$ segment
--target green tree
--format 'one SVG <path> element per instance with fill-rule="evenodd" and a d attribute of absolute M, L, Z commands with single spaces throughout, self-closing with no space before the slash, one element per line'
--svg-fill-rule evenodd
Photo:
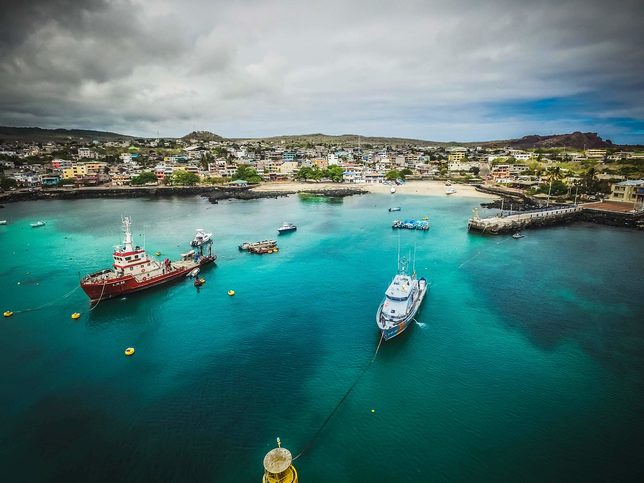
<path fill-rule="evenodd" d="M 173 173 L 171 179 L 171 184 L 175 185 L 188 186 L 192 186 L 198 183 L 200 178 L 197 174 L 183 170 L 178 170 Z"/>
<path fill-rule="evenodd" d="M 12 178 L 2 177 L 0 179 L 0 186 L 3 190 L 7 190 L 11 188 L 16 187 L 17 183 L 15 179 Z"/>
<path fill-rule="evenodd" d="M 334 182 L 340 182 L 343 180 L 343 176 L 344 170 L 341 166 L 330 166 L 326 169 L 325 174 L 325 176 L 332 180 Z"/>
<path fill-rule="evenodd" d="M 394 181 L 401 178 L 401 174 L 399 171 L 395 170 L 389 170 L 385 175 L 385 179 L 389 181 Z"/>
<path fill-rule="evenodd" d="M 550 195 L 554 196 L 558 196 L 563 195 L 568 193 L 568 187 L 563 181 L 559 180 L 555 180 L 551 183 L 545 183 L 540 185 L 539 190 L 542 193 L 546 194 L 550 193 Z"/>
<path fill-rule="evenodd" d="M 260 177 L 255 169 L 249 166 L 245 165 L 239 165 L 235 173 L 232 178 L 234 180 L 243 180 L 249 183 L 258 183 L 262 181 L 261 175 Z"/>
<path fill-rule="evenodd" d="M 138 185 L 143 185 L 147 183 L 157 183 L 157 177 L 154 172 L 146 171 L 137 176 L 133 177 L 131 180 L 131 185 L 137 186 Z"/>
<path fill-rule="evenodd" d="M 412 170 L 408 168 L 405 168 L 400 171 L 400 174 L 403 180 L 405 177 L 406 176 L 414 174 Z"/>

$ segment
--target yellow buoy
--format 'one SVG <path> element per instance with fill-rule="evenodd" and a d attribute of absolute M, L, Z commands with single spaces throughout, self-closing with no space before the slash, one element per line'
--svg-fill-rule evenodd
<path fill-rule="evenodd" d="M 279 251 L 278 247 L 277 249 L 276 247 L 273 251 L 274 253 L 278 253 Z"/>
<path fill-rule="evenodd" d="M 124 353 L 126 356 L 130 356 L 134 354 L 135 353 L 135 349 L 133 347 L 129 347 L 125 349 Z"/>
<path fill-rule="evenodd" d="M 6 311 L 3 313 L 4 317 L 11 317 L 13 314 L 13 312 L 11 311 Z"/>
<path fill-rule="evenodd" d="M 157 251 L 155 254 L 156 256 L 160 256 L 161 254 L 162 253 Z"/>
<path fill-rule="evenodd" d="M 375 409 L 371 409 L 371 412 L 374 413 L 375 413 Z"/>
<path fill-rule="evenodd" d="M 79 319 L 81 315 L 80 313 L 73 313 L 71 316 L 72 319 Z"/>
<path fill-rule="evenodd" d="M 233 290 L 229 290 L 228 293 L 229 296 L 233 296 L 235 295 L 235 291 Z"/>

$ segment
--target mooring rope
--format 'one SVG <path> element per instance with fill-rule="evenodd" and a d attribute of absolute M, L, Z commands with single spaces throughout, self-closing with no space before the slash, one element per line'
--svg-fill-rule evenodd
<path fill-rule="evenodd" d="M 107 283 L 108 279 L 106 278 L 103 285 L 101 293 L 98 300 L 96 304 L 90 308 L 90 312 L 96 308 L 102 300 L 102 295 L 103 297 L 105 287 Z"/>
<path fill-rule="evenodd" d="M 54 305 L 54 304 L 60 300 L 66 299 L 67 298 L 73 293 L 81 287 L 79 286 L 78 286 L 73 289 L 65 294 L 59 299 L 56 299 L 52 301 L 48 302 L 47 302 L 37 307 L 33 308 L 29 308 L 20 310 L 16 310 L 14 313 L 19 314 L 17 313 L 22 313 L 40 310 L 46 307 Z"/>
<path fill-rule="evenodd" d="M 297 459 L 309 450 L 315 440 L 320 434 L 350 394 L 366 372 L 375 360 L 381 345 L 381 343 L 385 335 L 381 333 L 381 337 L 373 357 L 366 365 L 353 383 L 348 389 L 340 400 L 326 418 L 318 429 L 308 441 L 300 453 L 293 458 L 293 461 Z"/>

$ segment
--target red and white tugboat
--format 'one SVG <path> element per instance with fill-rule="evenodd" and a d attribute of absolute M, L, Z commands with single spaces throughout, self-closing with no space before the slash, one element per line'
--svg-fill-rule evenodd
<path fill-rule="evenodd" d="M 93 303 L 110 298 L 124 295 L 167 283 L 189 273 L 197 267 L 214 262 L 217 256 L 212 254 L 212 245 L 208 243 L 208 254 L 203 253 L 205 247 L 200 247 L 199 251 L 192 250 L 182 255 L 180 260 L 172 262 L 167 258 L 162 262 L 149 258 L 144 249 L 138 246 L 133 246 L 130 228 L 131 221 L 129 217 L 122 218 L 124 234 L 122 246 L 116 246 L 113 255 L 114 263 L 112 268 L 87 275 L 80 282 L 81 287 L 89 297 Z"/>

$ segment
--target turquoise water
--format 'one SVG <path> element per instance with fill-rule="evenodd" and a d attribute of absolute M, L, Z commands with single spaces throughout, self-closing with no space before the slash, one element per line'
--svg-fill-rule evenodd
<path fill-rule="evenodd" d="M 521 240 L 467 234 L 466 219 L 480 200 L 445 197 L 408 197 L 397 194 L 352 197 L 339 201 L 302 200 L 296 197 L 273 200 L 233 201 L 212 205 L 201 199 L 52 201 L 9 204 L 0 212 L 10 225 L 0 227 L 2 250 L 0 309 L 16 311 L 14 317 L 1 319 L 1 469 L 7 481 L 261 481 L 263 457 L 278 436 L 295 455 L 304 447 L 374 355 L 379 339 L 373 315 L 395 270 L 398 236 L 403 253 L 417 248 L 417 272 L 433 283 L 417 320 L 403 335 L 382 345 L 375 360 L 340 409 L 296 464 L 302 482 L 469 481 L 637 481 L 644 471 L 640 453 L 644 445 L 644 302 L 642 233 L 593 225 L 578 225 L 530 231 Z M 79 275 L 109 266 L 112 246 L 120 241 L 120 214 L 132 216 L 136 241 L 173 259 L 186 250 L 196 227 L 214 231 L 217 265 L 202 271 L 207 281 L 199 292 L 186 280 L 119 300 L 104 301 L 90 313 L 86 295 L 77 287 Z M 280 237 L 280 254 L 257 256 L 237 251 L 238 243 L 273 237 L 284 220 L 295 222 L 299 231 Z M 429 214 L 432 227 L 428 233 L 390 230 L 390 222 L 397 217 L 418 217 Z M 47 220 L 45 228 L 31 229 L 30 221 Z M 122 355 L 128 345 L 136 348 L 135 357 Z M 401 213 L 386 212 L 393 205 L 404 207 Z M 77 322 L 69 317 L 77 310 L 83 315 Z"/>

